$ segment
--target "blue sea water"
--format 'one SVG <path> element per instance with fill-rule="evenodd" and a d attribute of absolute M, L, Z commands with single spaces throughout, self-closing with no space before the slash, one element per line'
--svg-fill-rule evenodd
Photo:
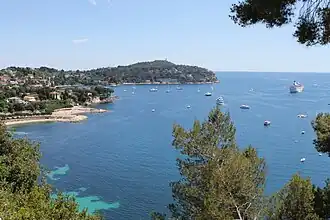
<path fill-rule="evenodd" d="M 182 91 L 177 91 L 173 85 L 171 93 L 166 93 L 168 86 L 158 86 L 158 92 L 148 92 L 153 86 L 136 86 L 135 95 L 131 86 L 118 86 L 114 92 L 121 97 L 115 104 L 99 106 L 111 110 L 104 114 L 88 115 L 88 120 L 78 124 L 60 123 L 28 125 L 17 128 L 18 136 L 26 135 L 31 139 L 41 142 L 42 164 L 51 170 L 49 181 L 58 189 L 76 196 L 81 208 L 88 207 L 90 212 L 100 209 L 107 219 L 123 220 L 134 219 L 132 220 L 147 219 L 151 210 L 166 211 L 166 205 L 171 201 L 171 193 L 168 183 L 179 178 L 175 160 L 178 154 L 171 146 L 172 136 L 171 132 L 173 123 L 179 123 L 189 128 L 195 119 L 205 119 L 219 95 L 223 96 L 226 104 L 222 110 L 229 111 L 237 129 L 237 141 L 242 148 L 250 144 L 257 148 L 260 155 L 266 159 L 268 167 L 267 187 L 266 192 L 270 194 L 282 187 L 294 173 L 298 172 L 305 176 L 310 176 L 315 184 L 322 185 L 324 180 L 329 176 L 330 159 L 325 155 L 319 156 L 312 143 L 315 136 L 310 123 L 319 112 L 326 112 L 330 110 L 330 74 L 296 73 L 240 73 L 232 72 L 217 74 L 221 82 L 214 85 L 213 97 L 205 97 L 203 93 L 211 91 L 210 85 L 184 85 Z M 305 85 L 305 92 L 297 94 L 289 94 L 288 89 L 294 79 Z M 244 111 L 238 107 L 242 104 L 247 104 L 252 108 Z M 264 120 L 269 120 L 273 123 L 268 127 L 263 126 Z M 308 114 L 307 118 L 301 119 L 296 116 L 301 113 Z M 307 158 L 304 163 L 299 162 L 302 157 Z"/>

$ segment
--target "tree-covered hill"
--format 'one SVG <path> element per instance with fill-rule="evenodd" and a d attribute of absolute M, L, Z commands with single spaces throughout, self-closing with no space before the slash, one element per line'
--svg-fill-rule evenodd
<path fill-rule="evenodd" d="M 183 65 L 179 65 L 169 62 L 166 60 L 155 60 L 155 61 L 135 63 L 127 66 L 107 67 L 88 70 L 68 70 L 68 71 L 45 67 L 35 68 L 31 68 L 11 67 L 1 70 L 0 73 L 2 76 L 7 74 L 16 76 L 14 78 L 28 78 L 32 81 L 36 79 L 43 79 L 52 81 L 55 85 L 74 84 L 78 83 L 87 85 L 121 83 L 195 83 L 216 82 L 217 80 L 215 73 L 207 69 L 196 66 Z"/>

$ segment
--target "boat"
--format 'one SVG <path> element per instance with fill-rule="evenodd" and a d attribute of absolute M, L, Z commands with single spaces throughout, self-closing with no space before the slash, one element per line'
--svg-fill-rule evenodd
<path fill-rule="evenodd" d="M 157 92 L 159 90 L 156 88 L 152 88 L 148 90 L 151 92 Z"/>
<path fill-rule="evenodd" d="M 300 162 L 305 162 L 306 158 L 301 158 Z"/>
<path fill-rule="evenodd" d="M 179 86 L 177 86 L 176 89 L 179 90 L 183 90 L 183 88 Z"/>
<path fill-rule="evenodd" d="M 265 121 L 264 122 L 264 126 L 268 126 L 272 123 L 271 122 L 267 120 Z"/>
<path fill-rule="evenodd" d="M 239 107 L 242 109 L 250 109 L 250 106 L 244 104 Z"/>
<path fill-rule="evenodd" d="M 297 117 L 300 118 L 307 118 L 307 115 L 305 114 L 298 114 Z"/>
<path fill-rule="evenodd" d="M 188 110 L 190 108 L 192 107 L 189 105 L 187 105 Z"/>
<path fill-rule="evenodd" d="M 305 134 L 305 131 L 301 131 L 301 134 Z"/>
<path fill-rule="evenodd" d="M 206 91 L 205 96 L 212 96 L 212 93 L 211 92 L 207 92 Z"/>
<path fill-rule="evenodd" d="M 218 97 L 216 100 L 216 104 L 219 105 L 224 105 L 224 100 L 222 96 Z"/>
<path fill-rule="evenodd" d="M 294 81 L 292 85 L 291 85 L 289 89 L 290 89 L 290 93 L 298 93 L 303 92 L 304 88 L 304 84 L 303 86 L 301 83 Z"/>

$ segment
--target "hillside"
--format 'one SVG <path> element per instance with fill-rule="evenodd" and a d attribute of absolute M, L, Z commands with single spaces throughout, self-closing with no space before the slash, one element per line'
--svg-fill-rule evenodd
<path fill-rule="evenodd" d="M 179 65 L 163 60 L 157 60 L 149 62 L 140 62 L 126 66 L 110 67 L 94 69 L 83 71 L 78 70 L 72 71 L 57 70 L 57 69 L 45 67 L 35 68 L 29 68 L 11 67 L 1 70 L 0 74 L 4 75 L 8 74 L 17 78 L 24 78 L 29 77 L 29 79 L 38 79 L 51 80 L 55 85 L 74 84 L 83 84 L 87 85 L 100 84 L 106 84 L 117 83 L 117 84 L 126 83 L 197 83 L 216 82 L 217 80 L 215 73 L 207 69 L 195 66 L 183 65 Z"/>

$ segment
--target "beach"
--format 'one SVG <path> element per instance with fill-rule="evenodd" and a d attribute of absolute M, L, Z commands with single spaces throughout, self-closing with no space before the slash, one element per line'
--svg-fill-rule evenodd
<path fill-rule="evenodd" d="M 106 110 L 87 107 L 83 107 L 75 106 L 76 107 L 68 108 L 64 108 L 55 110 L 51 115 L 43 115 L 29 116 L 21 117 L 13 119 L 9 119 L 3 120 L 4 124 L 8 126 L 19 125 L 23 124 L 36 123 L 58 122 L 72 122 L 70 123 L 79 122 L 85 120 L 89 117 L 83 114 L 88 113 L 103 113 L 108 111 Z"/>

